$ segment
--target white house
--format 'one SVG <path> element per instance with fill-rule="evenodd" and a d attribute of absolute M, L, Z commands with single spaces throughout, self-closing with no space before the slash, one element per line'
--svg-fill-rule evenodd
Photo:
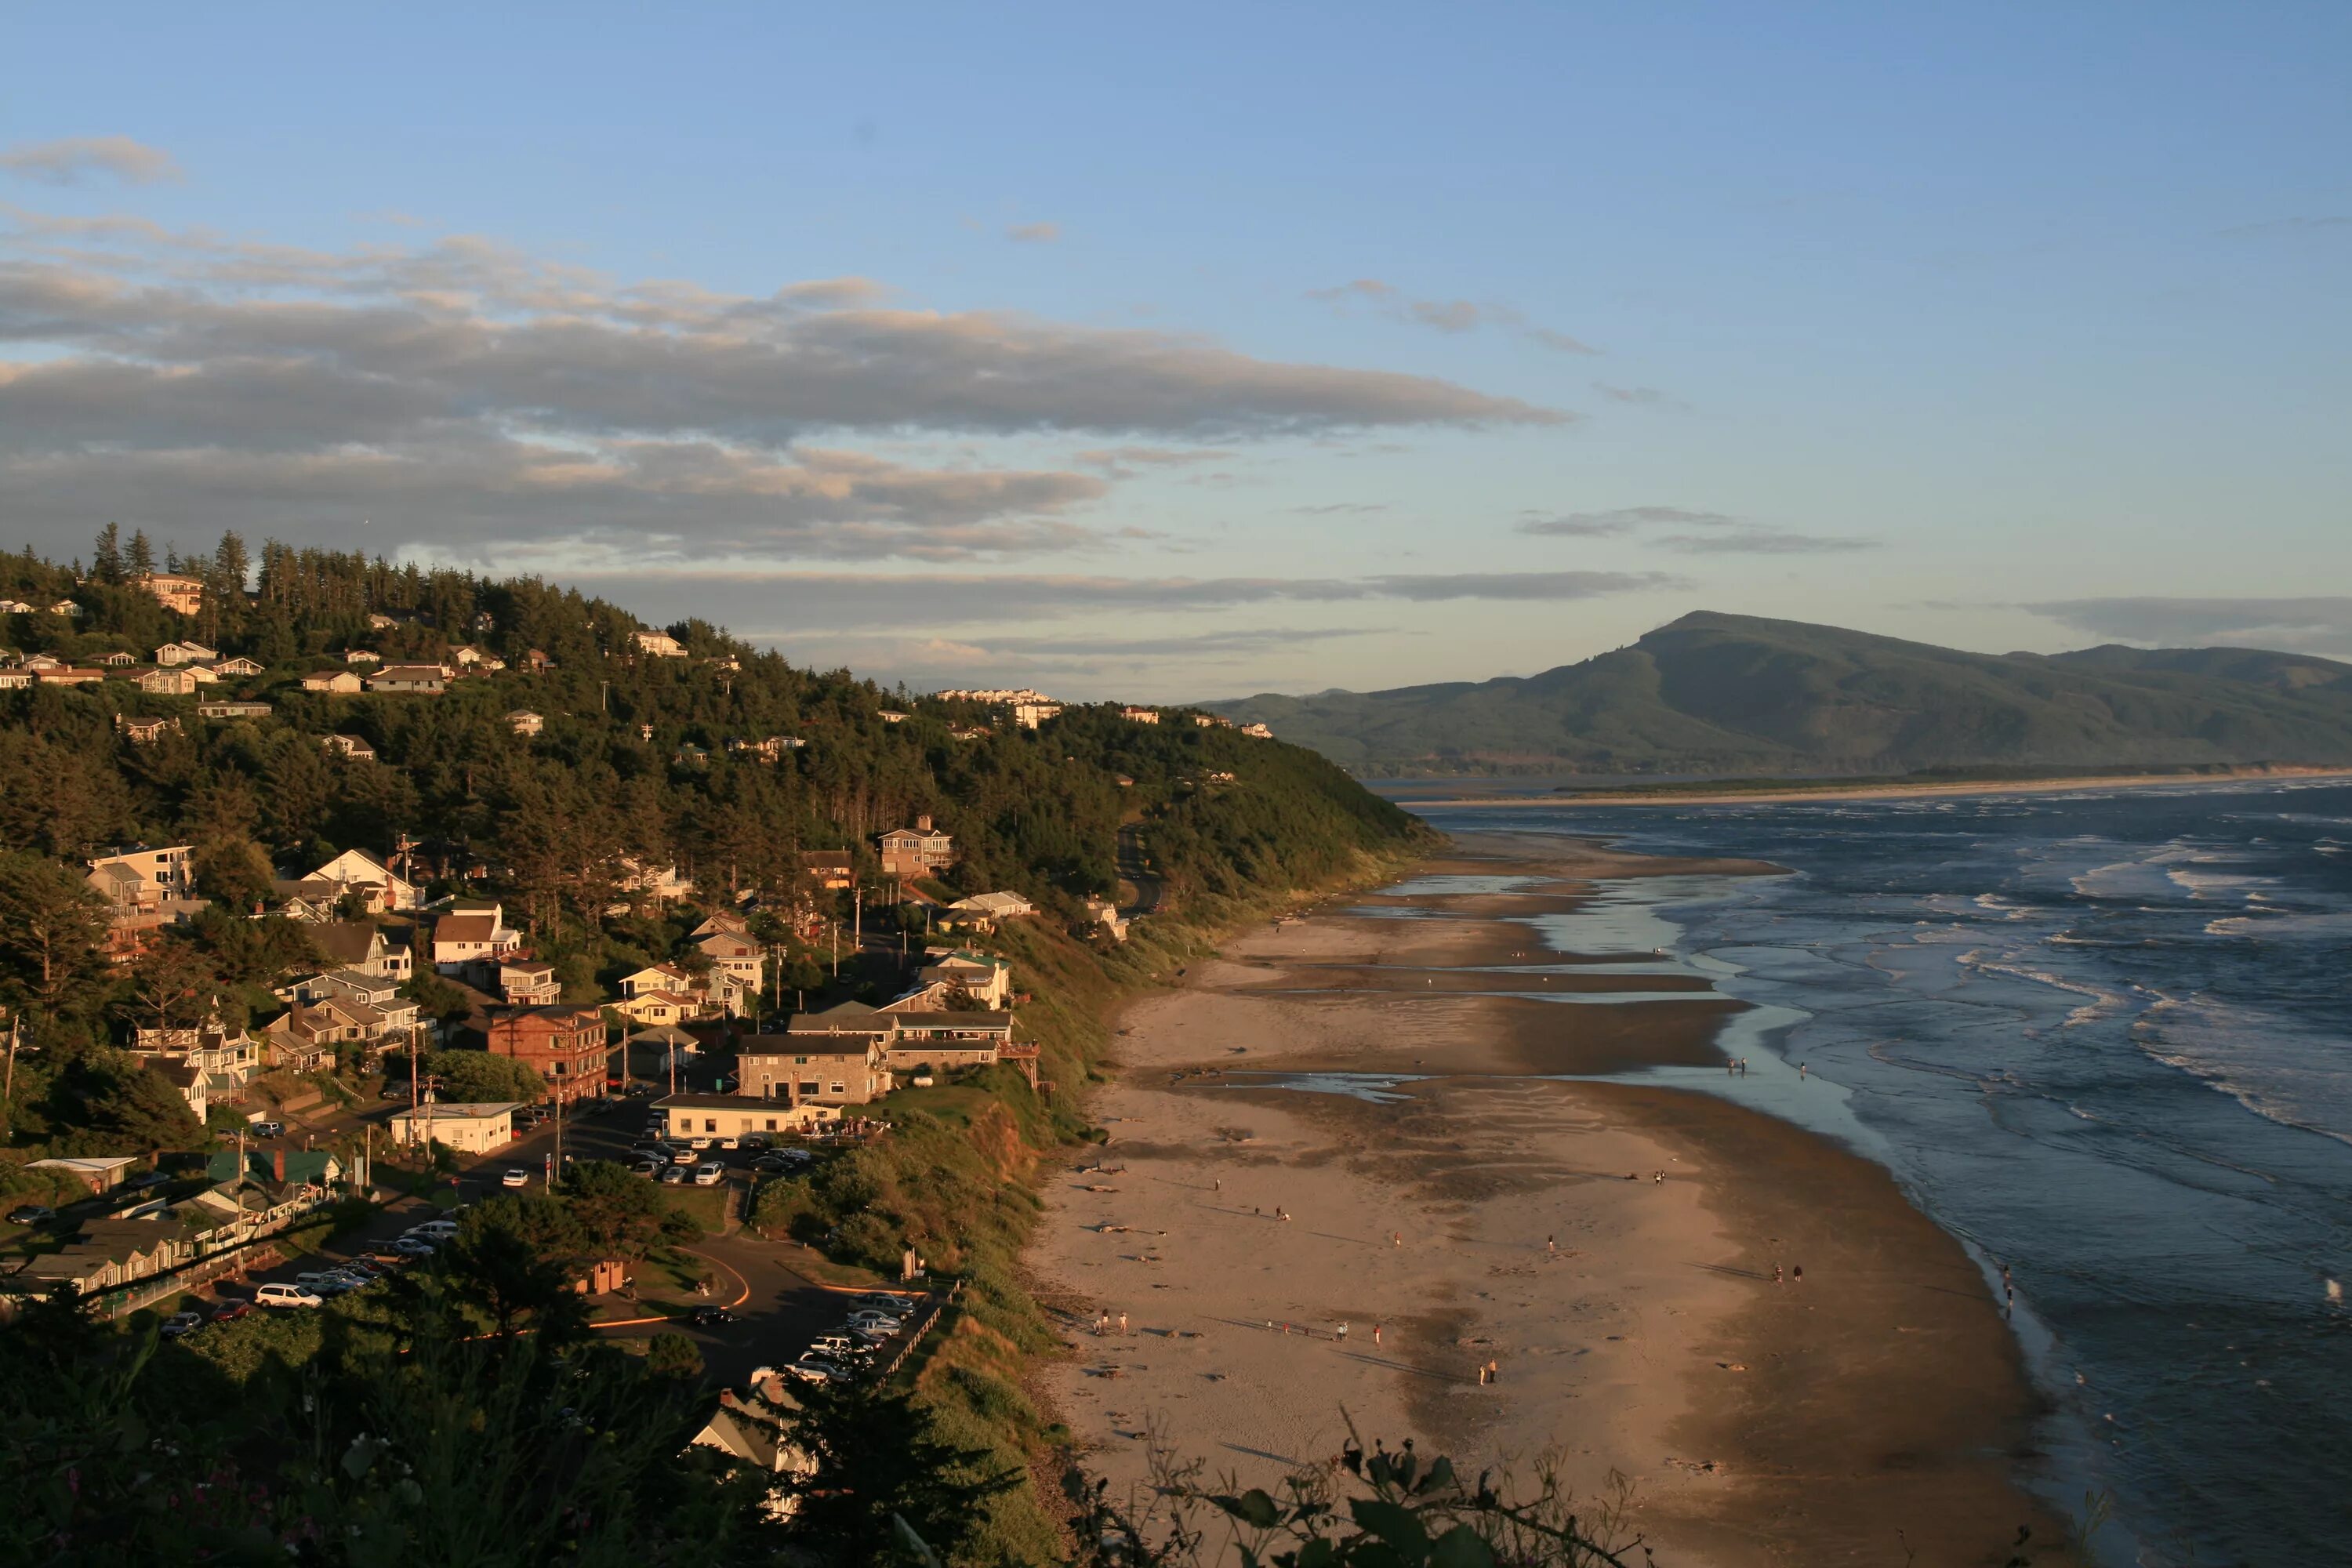
<path fill-rule="evenodd" d="M 404 1143 L 436 1142 L 457 1152 L 480 1154 L 492 1152 L 514 1141 L 512 1114 L 520 1102 L 429 1102 L 400 1110 L 390 1120 L 394 1138 Z"/>
<path fill-rule="evenodd" d="M 390 910 L 416 909 L 419 901 L 418 889 L 404 879 L 391 871 L 380 858 L 366 850 L 352 849 L 339 855 L 312 872 L 307 881 L 332 883 L 347 887 L 363 884 L 383 889 L 383 906 Z"/>
<path fill-rule="evenodd" d="M 639 631 L 634 634 L 634 641 L 639 650 L 649 655 L 663 658 L 685 658 L 688 651 L 685 646 L 666 633 L 652 631 Z"/>

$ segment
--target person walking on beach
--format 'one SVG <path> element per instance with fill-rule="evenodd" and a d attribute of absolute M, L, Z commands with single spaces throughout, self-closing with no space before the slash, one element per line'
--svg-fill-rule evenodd
<path fill-rule="evenodd" d="M 1776 1286 L 1783 1284 L 1783 1275 L 1781 1266 L 1775 1262 L 1772 1268 L 1772 1279 Z"/>
<path fill-rule="evenodd" d="M 1663 1185 L 1664 1180 L 1664 1174 L 1663 1170 L 1658 1170 L 1654 1174 L 1654 1184 Z"/>
<path fill-rule="evenodd" d="M 1808 1068 L 1806 1063 L 1800 1062 L 1800 1073 L 1801 1080 L 1804 1079 L 1807 1076 Z"/>
<path fill-rule="evenodd" d="M 1791 1284 L 1796 1285 L 1801 1285 L 1803 1279 L 1803 1272 L 1801 1265 L 1794 1265 L 1791 1271 Z"/>
<path fill-rule="evenodd" d="M 1336 1341 L 1342 1343 L 1346 1342 L 1349 1330 L 1349 1324 L 1343 1321 L 1337 1325 L 1334 1336 Z"/>
<path fill-rule="evenodd" d="M 1374 1342 L 1376 1347 L 1381 1345 L 1382 1341 L 1382 1325 L 1376 1322 L 1374 1330 Z"/>
<path fill-rule="evenodd" d="M 1499 1381 L 1499 1369 L 1497 1361 L 1489 1360 L 1485 1368 L 1486 1382 L 1491 1384 Z"/>
<path fill-rule="evenodd" d="M 1548 1235 L 1547 1241 L 1547 1252 L 1549 1257 L 1557 1257 L 1556 1238 Z"/>
<path fill-rule="evenodd" d="M 1402 1248 L 1402 1233 L 1398 1232 L 1392 1232 L 1392 1247 L 1396 1248 Z"/>
<path fill-rule="evenodd" d="M 1123 1312 L 1118 1315 L 1118 1330 L 1119 1334 L 1123 1336 L 1128 1335 L 1129 1331 L 1129 1320 L 1127 1313 Z"/>

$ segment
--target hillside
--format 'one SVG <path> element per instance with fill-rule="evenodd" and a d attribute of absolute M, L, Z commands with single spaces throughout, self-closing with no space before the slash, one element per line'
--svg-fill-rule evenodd
<path fill-rule="evenodd" d="M 2135 649 L 2112 646 L 2055 656 L 1975 654 L 1825 626 L 1699 612 L 1647 634 L 1631 646 L 1530 677 L 1301 697 L 1265 695 L 1202 706 L 1240 721 L 1255 721 L 1361 774 L 1482 772 L 1727 774 L 1885 774 L 1943 767 L 2110 767 L 2263 763 L 2352 764 L 2352 665 L 2304 656 L 2244 649 Z"/>

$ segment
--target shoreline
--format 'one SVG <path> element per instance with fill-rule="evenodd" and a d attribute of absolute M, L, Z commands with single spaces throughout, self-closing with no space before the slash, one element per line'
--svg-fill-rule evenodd
<path fill-rule="evenodd" d="M 1335 1455 L 1347 1430 L 1448 1453 L 1465 1469 L 1549 1462 L 1588 1504 L 1629 1479 L 1623 1522 L 1675 1563 L 1883 1561 L 1904 1528 L 1924 1564 L 1998 1561 L 2021 1522 L 2032 1525 L 2033 1562 L 2053 1561 L 2065 1530 L 2015 1481 L 2039 1405 L 1981 1273 L 1961 1247 L 1911 1205 L 1882 1168 L 1790 1123 L 1699 1092 L 1561 1078 L 1659 1065 L 1721 1066 L 1715 1040 L 1738 1002 L 1653 981 L 1627 1005 L 1605 1002 L 1623 983 L 1586 954 L 1552 952 L 1526 920 L 1575 909 L 1592 879 L 1780 870 L 1759 862 L 1682 862 L 1569 841 L 1495 835 L 1441 852 L 1395 887 L 1244 937 L 1120 1016 L 1118 1075 L 1093 1100 L 1110 1140 L 1076 1169 L 1049 1173 L 1029 1268 L 1072 1353 L 1038 1374 L 1088 1469 L 1126 1495 L 1147 1498 L 1154 1448 L 1204 1461 L 1207 1477 L 1261 1486 Z M 1296 1088 L 1317 1073 L 1400 1075 L 1370 1096 Z M 1089 1332 L 1100 1312 L 1129 1314 L 1129 1334 Z M 1807 1283 L 1772 1282 L 1774 1265 L 1806 1266 Z M 1448 876 L 1486 885 L 1414 890 Z M 1556 1006 L 1562 989 L 1602 1001 Z"/>
<path fill-rule="evenodd" d="M 1822 798 L 1879 800 L 2053 794 L 2169 784 L 2216 784 L 2272 780 L 2352 780 L 2352 769 L 2267 768 L 2238 770 L 2204 774 L 2092 774 L 2055 779 L 1842 785 L 1832 782 L 1774 790 L 1638 794 L 1601 791 L 1535 795 L 1439 797 L 1402 799 L 1386 795 L 1406 810 L 1557 805 L 1659 806 L 1762 804 Z"/>

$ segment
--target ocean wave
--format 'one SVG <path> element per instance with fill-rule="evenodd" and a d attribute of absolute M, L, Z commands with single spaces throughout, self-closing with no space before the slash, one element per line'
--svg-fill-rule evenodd
<path fill-rule="evenodd" d="M 2024 955 L 2011 952 L 1990 958 L 1980 949 L 1959 954 L 1958 963 L 1983 974 L 1998 974 L 2091 999 L 2069 1012 L 2062 1026 L 2070 1028 L 2091 1023 L 2134 1004 L 2131 995 L 2111 991 L 2079 979 L 2032 967 L 2023 961 Z"/>
<path fill-rule="evenodd" d="M 2240 937 L 2259 941 L 2352 941 L 2352 911 L 2294 911 L 2277 910 L 2217 918 L 2208 921 L 2203 928 L 2207 934 L 2221 937 Z"/>
<path fill-rule="evenodd" d="M 2312 1030 L 2292 1017 L 2200 994 L 2184 997 L 2161 996 L 2130 1029 L 2135 1043 L 2152 1058 L 2198 1077 L 2265 1119 L 2352 1142 L 2352 1077 L 2343 1069 L 2349 1043 L 2340 1037 Z"/>

